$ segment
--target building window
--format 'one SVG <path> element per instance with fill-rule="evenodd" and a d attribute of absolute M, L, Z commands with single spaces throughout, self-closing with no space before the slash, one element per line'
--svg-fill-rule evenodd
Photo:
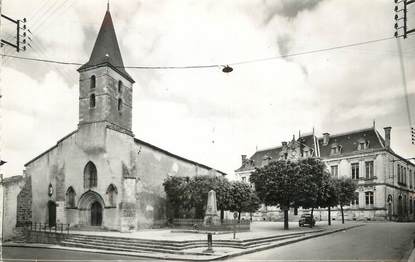
<path fill-rule="evenodd" d="M 409 185 L 411 189 L 413 187 L 413 183 L 412 170 L 408 169 L 409 177 Z"/>
<path fill-rule="evenodd" d="M 118 111 L 121 111 L 122 109 L 122 100 L 120 97 L 118 100 Z"/>
<path fill-rule="evenodd" d="M 97 171 L 96 167 L 92 162 L 88 162 L 84 169 L 84 188 L 89 188 L 96 187 L 97 185 Z"/>
<path fill-rule="evenodd" d="M 359 204 L 359 192 L 355 192 L 354 194 L 354 198 L 352 202 L 350 203 L 353 205 L 358 206 Z"/>
<path fill-rule="evenodd" d="M 120 79 L 118 82 L 118 93 L 121 94 L 122 92 L 122 82 Z"/>
<path fill-rule="evenodd" d="M 403 177 L 403 184 L 406 185 L 407 183 L 407 179 L 406 174 L 407 168 L 405 167 L 403 167 L 403 173 L 402 171 Z"/>
<path fill-rule="evenodd" d="M 358 141 L 358 150 L 365 150 L 369 148 L 369 141 L 362 139 Z"/>
<path fill-rule="evenodd" d="M 94 75 L 93 74 L 90 78 L 90 89 L 95 89 L 96 85 L 96 76 Z"/>
<path fill-rule="evenodd" d="M 331 149 L 330 154 L 333 155 L 340 154 L 341 152 L 342 147 L 336 143 L 334 143 L 331 147 Z"/>
<path fill-rule="evenodd" d="M 95 94 L 91 94 L 90 97 L 90 102 L 89 100 L 90 104 L 90 108 L 95 108 L 96 104 L 96 101 Z"/>
<path fill-rule="evenodd" d="M 411 197 L 410 196 L 409 203 L 409 211 L 411 215 L 413 212 L 413 201 Z"/>
<path fill-rule="evenodd" d="M 366 179 L 372 179 L 374 176 L 374 169 L 373 171 L 374 166 L 374 162 L 372 161 L 368 161 L 366 162 L 365 163 L 365 171 L 366 171 L 365 173 Z"/>
<path fill-rule="evenodd" d="M 66 207 L 69 208 L 73 208 L 77 207 L 75 205 L 75 195 L 76 195 L 74 190 L 72 186 L 71 186 L 67 189 L 66 194 Z"/>
<path fill-rule="evenodd" d="M 112 207 L 116 207 L 117 201 L 117 196 L 118 192 L 116 186 L 112 184 L 110 184 L 106 192 L 108 200 L 108 205 Z"/>
<path fill-rule="evenodd" d="M 331 173 L 332 177 L 333 177 L 337 178 L 338 176 L 338 165 L 335 165 L 331 166 Z"/>
<path fill-rule="evenodd" d="M 369 191 L 370 192 L 365 192 L 365 195 L 366 205 L 373 205 L 374 203 L 374 196 L 373 192 Z"/>
<path fill-rule="evenodd" d="M 351 164 L 352 174 L 352 179 L 359 179 L 359 163 L 353 163 Z"/>

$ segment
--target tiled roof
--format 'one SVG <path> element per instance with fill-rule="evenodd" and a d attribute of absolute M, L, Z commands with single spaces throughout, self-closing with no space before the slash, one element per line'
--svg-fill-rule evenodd
<path fill-rule="evenodd" d="M 374 127 L 339 134 L 329 135 L 329 140 L 327 145 L 323 145 L 323 137 L 317 138 L 312 134 L 302 135 L 297 141 L 310 148 L 315 149 L 314 140 L 318 140 L 318 147 L 321 158 L 337 157 L 348 154 L 373 151 L 374 150 L 385 149 L 385 139 L 377 132 Z M 271 157 L 271 160 L 276 160 L 280 158 L 280 153 L 283 149 L 282 146 L 256 151 L 242 166 L 234 171 L 239 172 L 247 170 L 252 170 L 253 168 L 261 166 L 265 156 Z M 368 149 L 358 151 L 358 145 L 359 141 L 368 141 Z M 331 149 L 334 144 L 341 147 L 340 153 L 335 155 L 331 155 Z M 388 149 L 389 151 L 393 153 L 392 149 Z"/>
<path fill-rule="evenodd" d="M 331 157 L 332 155 L 330 154 L 331 148 L 334 144 L 341 146 L 341 153 L 338 155 L 348 154 L 356 152 L 359 152 L 358 147 L 358 141 L 362 140 L 363 141 L 368 141 L 369 143 L 367 150 L 383 149 L 384 147 L 381 141 L 381 137 L 374 128 L 369 128 L 350 132 L 341 134 L 330 135 L 329 140 L 327 145 L 323 145 L 323 138 L 319 138 L 320 157 L 323 158 Z"/>
<path fill-rule="evenodd" d="M 92 67 L 109 66 L 118 72 L 130 81 L 135 82 L 132 78 L 125 70 L 121 54 L 112 20 L 111 15 L 108 10 L 105 15 L 93 49 L 90 58 L 88 62 L 80 67 L 78 70 L 79 72 Z"/>

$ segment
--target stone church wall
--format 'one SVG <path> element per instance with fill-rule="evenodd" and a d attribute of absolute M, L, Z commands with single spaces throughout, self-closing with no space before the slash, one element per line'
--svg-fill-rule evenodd
<path fill-rule="evenodd" d="M 18 212 L 22 210 L 22 206 L 18 202 L 18 196 L 24 186 L 25 182 L 23 176 L 14 176 L 12 177 L 4 178 L 2 188 L 3 186 L 3 202 L 4 200 L 3 207 L 3 233 L 3 240 L 9 240 L 15 236 L 17 232 L 16 229 L 16 222 L 18 218 Z"/>
<path fill-rule="evenodd" d="M 149 227 L 154 221 L 166 218 L 166 203 L 163 185 L 164 180 L 169 176 L 173 176 L 192 177 L 198 175 L 222 175 L 214 170 L 200 164 L 187 160 L 158 148 L 136 140 L 138 156 L 137 166 L 138 178 L 136 193 L 137 199 L 137 219 L 140 227 Z"/>
<path fill-rule="evenodd" d="M 17 196 L 17 211 L 16 226 L 23 226 L 31 222 L 32 220 L 32 212 L 31 208 L 32 202 L 32 191 L 31 178 L 30 176 L 26 176 L 23 180 L 23 187 Z"/>

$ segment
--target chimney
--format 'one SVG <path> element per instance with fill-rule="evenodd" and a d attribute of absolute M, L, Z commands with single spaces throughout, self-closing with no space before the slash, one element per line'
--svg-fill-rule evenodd
<path fill-rule="evenodd" d="M 384 127 L 385 137 L 385 147 L 389 149 L 390 148 L 391 132 L 392 127 Z"/>
<path fill-rule="evenodd" d="M 287 147 L 287 142 L 282 142 L 282 147 L 284 151 Z"/>
<path fill-rule="evenodd" d="M 329 138 L 330 134 L 328 133 L 323 133 L 323 146 L 327 146 L 329 143 Z"/>
<path fill-rule="evenodd" d="M 247 158 L 247 155 L 241 155 L 242 164 L 244 164 Z"/>

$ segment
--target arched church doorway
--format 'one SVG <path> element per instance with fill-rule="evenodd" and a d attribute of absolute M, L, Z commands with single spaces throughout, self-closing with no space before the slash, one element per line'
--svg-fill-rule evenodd
<path fill-rule="evenodd" d="M 97 201 L 95 201 L 91 206 L 91 225 L 94 226 L 101 226 L 102 222 L 102 208 L 101 204 Z"/>
<path fill-rule="evenodd" d="M 49 226 L 55 226 L 56 224 L 56 203 L 52 201 L 49 201 L 48 204 L 48 220 Z"/>
<path fill-rule="evenodd" d="M 106 206 L 103 199 L 100 194 L 92 190 L 88 190 L 88 191 L 81 195 L 78 203 L 79 217 L 79 225 L 96 226 L 100 226 L 105 223 L 104 212 L 104 207 Z"/>

